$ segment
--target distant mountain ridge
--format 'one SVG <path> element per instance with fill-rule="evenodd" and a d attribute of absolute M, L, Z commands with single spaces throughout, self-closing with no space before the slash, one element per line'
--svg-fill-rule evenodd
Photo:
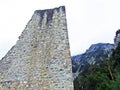
<path fill-rule="evenodd" d="M 117 45 L 120 41 L 120 29 L 116 31 L 116 34 L 114 40 L 114 44 L 106 43 L 102 43 L 92 44 L 88 50 L 86 50 L 86 52 L 82 54 L 76 55 L 71 57 L 72 61 L 72 69 L 74 78 L 78 76 L 79 74 L 79 73 L 83 72 L 87 67 L 88 69 L 90 65 L 99 65 L 103 60 L 107 60 L 110 56 L 112 54 L 112 50 L 116 48 Z"/>
<path fill-rule="evenodd" d="M 109 57 L 112 53 L 112 49 L 114 49 L 114 44 L 106 43 L 97 43 L 99 44 L 95 44 L 91 45 L 89 49 L 85 51 L 87 52 L 84 53 L 79 55 L 73 56 L 72 57 L 72 69 L 75 76 L 75 77 L 86 68 L 90 66 L 88 65 L 92 65 L 96 64 L 96 65 L 101 63 L 103 59 L 104 60 L 109 58 Z"/>

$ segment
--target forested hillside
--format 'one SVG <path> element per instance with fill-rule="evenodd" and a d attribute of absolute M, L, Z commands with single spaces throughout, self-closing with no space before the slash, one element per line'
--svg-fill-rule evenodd
<path fill-rule="evenodd" d="M 103 62 L 99 65 L 92 65 L 88 68 L 86 69 L 81 73 L 79 75 L 74 81 L 74 90 L 120 90 L 120 42 L 117 47 L 115 48 L 117 49 L 113 49 L 112 53 L 109 59 L 105 60 L 103 60 Z"/>

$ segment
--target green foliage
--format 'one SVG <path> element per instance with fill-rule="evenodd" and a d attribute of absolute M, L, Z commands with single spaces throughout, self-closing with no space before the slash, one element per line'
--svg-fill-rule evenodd
<path fill-rule="evenodd" d="M 74 89 L 77 90 L 110 90 L 111 86 L 109 84 L 111 83 L 108 76 L 109 75 L 109 71 L 107 70 L 107 66 L 100 66 L 102 67 L 96 66 L 91 66 L 88 72 L 84 73 L 84 75 L 82 74 L 79 75 L 74 82 L 76 83 L 74 83 L 76 88 Z M 77 87 L 76 85 L 77 82 Z"/>
<path fill-rule="evenodd" d="M 78 76 L 74 81 L 74 90 L 120 90 L 120 42 L 114 51 L 113 49 L 113 54 L 111 56 L 109 60 L 105 60 L 101 63 L 103 64 L 97 65 L 92 65 Z"/>
<path fill-rule="evenodd" d="M 116 76 L 116 80 L 111 84 L 113 85 L 112 90 L 120 90 L 120 72 L 118 76 Z"/>

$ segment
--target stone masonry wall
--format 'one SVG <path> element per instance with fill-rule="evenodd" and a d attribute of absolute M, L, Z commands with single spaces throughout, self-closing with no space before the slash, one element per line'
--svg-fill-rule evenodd
<path fill-rule="evenodd" d="M 66 7 L 62 6 L 57 8 L 44 10 L 36 10 L 33 15 L 31 19 L 26 26 L 25 30 L 22 33 L 17 42 L 6 55 L 6 56 L 1 59 L 3 60 L 0 60 L 0 90 L 73 90 L 73 83 L 72 72 L 71 67 L 72 69 L 71 60 L 69 46 L 68 36 L 67 27 L 66 16 L 65 12 L 65 8 Z"/>

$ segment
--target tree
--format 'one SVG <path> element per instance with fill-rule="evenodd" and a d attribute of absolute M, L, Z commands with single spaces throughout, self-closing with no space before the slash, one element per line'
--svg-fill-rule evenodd
<path fill-rule="evenodd" d="M 74 81 L 74 88 L 75 86 L 74 90 L 120 90 L 120 43 L 118 43 L 118 47 L 117 45 L 116 49 L 114 49 L 112 54 L 108 60 L 103 60 L 103 62 L 99 65 L 90 65 L 89 68 L 85 69 L 85 71 L 84 71 L 80 74 L 79 75 Z"/>

